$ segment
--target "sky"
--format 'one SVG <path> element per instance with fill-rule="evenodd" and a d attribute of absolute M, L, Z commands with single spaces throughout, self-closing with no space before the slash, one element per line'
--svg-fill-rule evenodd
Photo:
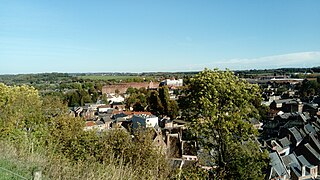
<path fill-rule="evenodd" d="M 247 69 L 262 69 L 292 67 L 312 67 L 320 65 L 320 0 L 189 0 L 70 0 L 0 0 L 0 74 L 36 73 L 47 72 L 141 72 L 164 71 L 192 71 L 201 70 L 205 68 L 215 68 L 236 70 Z"/>

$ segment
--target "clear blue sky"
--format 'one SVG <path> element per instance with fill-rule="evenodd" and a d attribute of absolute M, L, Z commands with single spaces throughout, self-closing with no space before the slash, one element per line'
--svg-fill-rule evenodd
<path fill-rule="evenodd" d="M 0 0 L 0 74 L 13 73 L 62 72 L 135 72 L 158 71 L 181 71 L 200 70 L 204 68 L 257 69 L 285 67 L 311 67 L 320 65 L 320 0 L 199 0 L 100 0 Z"/>

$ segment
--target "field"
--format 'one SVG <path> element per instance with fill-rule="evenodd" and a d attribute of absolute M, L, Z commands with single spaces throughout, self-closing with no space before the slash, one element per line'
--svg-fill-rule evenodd
<path fill-rule="evenodd" d="M 90 75 L 88 76 L 80 76 L 78 77 L 82 79 L 97 80 L 102 80 L 106 81 L 111 80 L 120 80 L 135 79 L 141 79 L 142 81 L 143 77 L 139 76 L 109 76 L 111 75 L 107 76 L 102 76 L 94 75 Z"/>

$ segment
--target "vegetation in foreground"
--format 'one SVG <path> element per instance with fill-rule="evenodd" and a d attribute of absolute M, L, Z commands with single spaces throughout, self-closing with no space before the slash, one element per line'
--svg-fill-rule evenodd
<path fill-rule="evenodd" d="M 5 149 L 8 147 L 14 149 L 7 152 L 14 152 L 11 157 L 4 158 L 2 161 L 9 161 L 18 167 L 20 162 L 24 162 L 25 158 L 34 157 L 41 160 L 41 162 L 30 160 L 34 166 L 24 168 L 27 169 L 40 168 L 43 172 L 43 177 L 51 179 L 88 179 L 92 176 L 96 179 L 136 179 L 140 178 L 147 179 L 164 179 L 171 176 L 170 167 L 165 157 L 159 149 L 155 148 L 152 144 L 151 132 L 148 130 L 137 131 L 134 138 L 126 131 L 119 129 L 112 130 L 98 135 L 93 131 L 84 131 L 83 128 L 85 123 L 83 119 L 68 116 L 66 106 L 56 98 L 50 97 L 40 98 L 37 92 L 34 88 L 27 86 L 17 86 L 11 87 L 0 84 L 0 137 L 3 145 L 9 145 L 0 148 Z M 119 176 L 114 178 L 117 173 Z"/>
<path fill-rule="evenodd" d="M 31 162 L 25 167 L 18 168 L 17 171 L 28 178 L 36 168 L 42 171 L 44 178 L 51 179 L 208 179 L 258 179 L 263 177 L 263 171 L 267 164 L 267 154 L 260 153 L 258 145 L 255 140 L 257 133 L 248 121 L 253 117 L 259 118 L 257 108 L 261 98 L 257 87 L 239 79 L 230 72 L 205 70 L 191 79 L 180 102 L 184 117 L 191 122 L 190 128 L 198 141 L 199 149 L 205 157 L 206 161 L 199 160 L 198 165 L 205 165 L 212 168 L 210 173 L 196 166 L 178 171 L 171 168 L 168 161 L 162 151 L 152 145 L 152 130 L 144 129 L 134 132 L 134 138 L 126 131 L 115 129 L 99 134 L 93 131 L 83 131 L 84 119 L 67 116 L 67 107 L 59 98 L 50 96 L 40 97 L 38 92 L 33 87 L 25 86 L 7 86 L 0 83 L 0 138 L 2 142 L 1 151 L 9 150 L 8 157 L 4 157 L 1 161 L 10 161 L 15 167 L 19 167 L 19 162 Z M 164 112 L 169 110 L 164 108 Z"/>

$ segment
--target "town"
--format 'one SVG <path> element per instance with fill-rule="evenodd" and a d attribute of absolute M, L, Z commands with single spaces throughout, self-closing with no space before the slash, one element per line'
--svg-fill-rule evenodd
<path fill-rule="evenodd" d="M 149 76 L 139 77 L 133 82 L 126 77 L 115 81 L 88 80 L 74 79 L 70 83 L 67 74 L 45 74 L 46 79 L 51 76 L 64 77 L 64 80 L 59 79 L 59 85 L 49 89 L 45 89 L 38 83 L 30 84 L 35 86 L 43 96 L 57 95 L 64 98 L 64 102 L 69 105 L 68 116 L 86 120 L 82 131 L 96 132 L 98 137 L 102 133 L 117 130 L 122 130 L 132 135 L 140 129 L 152 129 L 152 146 L 157 147 L 165 156 L 169 160 L 171 168 L 182 170 L 191 166 L 196 166 L 210 173 L 217 165 L 205 160 L 206 154 L 202 150 L 197 139 L 190 130 L 190 122 L 182 112 L 182 100 L 185 96 L 186 85 L 185 81 L 189 81 L 197 72 L 186 75 L 176 74 L 177 79 L 173 75 Z M 263 172 L 266 179 L 320 179 L 320 142 L 318 137 L 320 129 L 320 83 L 319 68 L 311 68 L 308 73 L 295 69 L 292 73 L 287 70 L 271 70 L 267 73 L 258 70 L 254 72 L 234 72 L 234 75 L 250 83 L 259 85 L 262 99 L 258 109 L 260 118 L 253 118 L 247 120 L 259 133 L 255 140 L 259 145 L 260 152 L 268 151 L 268 166 Z M 41 83 L 57 83 L 47 81 L 37 80 Z M 6 83 L 10 84 L 7 78 Z"/>
<path fill-rule="evenodd" d="M 268 150 L 270 159 L 270 165 L 267 171 L 266 179 L 319 179 L 320 157 L 320 142 L 318 136 L 320 129 L 320 98 L 319 93 L 320 81 L 320 77 L 306 78 L 291 78 L 295 74 L 287 75 L 267 76 L 259 76 L 254 79 L 246 79 L 252 83 L 257 83 L 263 90 L 263 99 L 262 103 L 267 109 L 264 119 L 259 120 L 253 119 L 251 121 L 252 125 L 260 131 L 261 135 L 258 139 L 262 149 Z M 196 140 L 192 139 L 188 139 L 186 121 L 178 118 L 175 119 L 165 116 L 158 117 L 147 111 L 133 111 L 133 107 L 126 108 L 125 101 L 130 94 L 127 93 L 129 88 L 152 90 L 157 90 L 160 86 L 165 86 L 169 87 L 169 95 L 171 100 L 177 100 L 180 96 L 174 93 L 183 86 L 183 79 L 166 79 L 157 84 L 152 82 L 148 83 L 127 83 L 112 85 L 107 85 L 102 88 L 102 94 L 106 95 L 108 104 L 98 103 L 90 104 L 70 110 L 73 115 L 85 117 L 87 121 L 85 130 L 90 130 L 95 129 L 100 131 L 104 131 L 113 128 L 121 128 L 126 129 L 137 128 L 138 124 L 144 127 L 150 127 L 154 129 L 154 144 L 164 150 L 168 157 L 176 167 L 182 168 L 190 163 L 198 161 Z M 206 166 L 201 166 L 204 168 L 211 168 Z"/>

